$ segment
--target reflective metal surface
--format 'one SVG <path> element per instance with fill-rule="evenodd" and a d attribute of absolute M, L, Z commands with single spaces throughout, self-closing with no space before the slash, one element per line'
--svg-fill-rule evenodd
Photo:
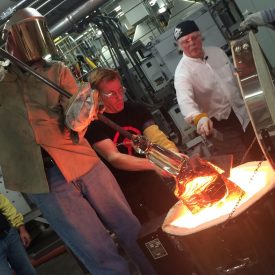
<path fill-rule="evenodd" d="M 57 51 L 49 32 L 45 19 L 39 12 L 32 8 L 25 8 L 14 13 L 10 20 L 6 22 L 3 33 L 3 37 L 6 41 L 6 48 L 8 52 L 13 53 L 15 46 L 20 55 L 21 61 L 25 62 L 36 61 L 42 59 L 40 58 L 46 59 L 52 57 L 54 58 L 57 57 Z"/>
<path fill-rule="evenodd" d="M 251 30 L 247 35 L 237 40 L 231 42 L 232 53 L 239 83 L 243 96 L 256 136 L 265 156 L 268 160 L 273 168 L 275 170 L 275 124 L 274 126 L 275 118 L 275 91 L 270 72 L 262 52 L 254 34 Z"/>

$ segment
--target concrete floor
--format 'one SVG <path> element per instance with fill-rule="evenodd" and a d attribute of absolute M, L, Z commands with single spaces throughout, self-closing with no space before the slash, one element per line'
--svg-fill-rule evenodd
<path fill-rule="evenodd" d="M 77 262 L 74 258 L 73 256 L 66 252 L 52 259 L 36 268 L 37 274 L 38 275 L 78 275 L 89 274 L 84 272 L 83 272 Z"/>
<path fill-rule="evenodd" d="M 90 275 L 92 274 L 83 271 L 75 259 L 72 255 L 66 252 L 62 254 L 37 267 L 37 269 L 36 267 L 37 275 Z M 130 270 L 132 275 L 142 275 L 136 269 L 133 265 L 132 263 L 129 263 Z"/>
<path fill-rule="evenodd" d="M 81 265 L 71 253 L 65 248 L 64 244 L 57 235 L 54 231 L 47 227 L 42 230 L 37 230 L 35 223 L 33 228 L 29 227 L 29 232 L 32 232 L 33 240 L 30 247 L 27 249 L 29 255 L 33 262 L 34 266 L 36 266 L 37 275 L 86 275 L 90 274 Z M 140 275 L 135 266 L 130 260 L 121 248 L 119 252 L 129 263 L 130 271 L 132 275 Z M 115 242 L 116 242 L 114 235 L 111 235 Z"/>
<path fill-rule="evenodd" d="M 28 231 L 32 237 L 32 241 L 30 245 L 27 250 L 30 258 L 37 272 L 37 275 L 83 275 L 89 274 L 84 272 L 75 258 L 66 248 L 64 244 L 53 230 L 49 226 L 47 223 L 42 222 L 34 220 L 30 220 L 26 225 Z"/>

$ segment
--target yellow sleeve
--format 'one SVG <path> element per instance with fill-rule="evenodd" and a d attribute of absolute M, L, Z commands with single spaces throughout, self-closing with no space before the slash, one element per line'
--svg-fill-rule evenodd
<path fill-rule="evenodd" d="M 91 69 L 95 69 L 97 67 L 95 63 L 90 59 L 87 57 L 85 57 L 85 60 Z"/>
<path fill-rule="evenodd" d="M 193 122 L 196 127 L 200 119 L 204 117 L 208 117 L 209 116 L 205 113 L 201 113 L 197 115 L 193 118 Z"/>
<path fill-rule="evenodd" d="M 6 197 L 1 194 L 0 195 L 0 211 L 7 219 L 11 225 L 13 227 L 17 228 L 22 225 L 24 224 L 23 218 L 22 214 L 18 213 L 16 209 L 12 204 Z"/>
<path fill-rule="evenodd" d="M 179 152 L 175 144 L 167 138 L 167 137 L 159 128 L 156 124 L 155 124 L 146 128 L 143 132 L 144 135 L 152 142 L 158 144 L 163 147 L 174 152 Z"/>

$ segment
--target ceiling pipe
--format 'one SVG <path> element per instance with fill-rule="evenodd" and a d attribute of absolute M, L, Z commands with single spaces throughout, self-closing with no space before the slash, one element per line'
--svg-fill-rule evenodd
<path fill-rule="evenodd" d="M 44 16 L 46 16 L 52 12 L 54 10 L 60 6 L 67 1 L 69 0 L 64 0 L 60 2 L 50 10 L 45 13 Z"/>
<path fill-rule="evenodd" d="M 7 18 L 11 16 L 12 13 L 23 5 L 27 2 L 29 1 L 27 0 L 23 0 L 21 1 L 15 5 L 10 7 L 9 7 L 0 14 L 0 20 L 7 20 Z M 34 0 L 36 1 L 32 2 L 29 6 L 34 5 L 32 4 L 41 0 Z M 4 25 L 3 23 L 0 27 L 2 27 Z"/>
<path fill-rule="evenodd" d="M 76 24 L 79 20 L 83 18 L 93 10 L 103 4 L 107 2 L 109 0 L 88 0 L 86 3 L 80 6 L 73 11 L 64 18 L 58 22 L 53 26 L 50 28 L 50 32 L 53 38 L 54 38 L 63 33 L 67 31 Z"/>
<path fill-rule="evenodd" d="M 36 10 L 42 9 L 41 8 L 50 2 L 52 1 L 50 0 L 46 0 L 48 1 L 44 1 L 43 4 L 41 4 L 38 8 L 37 6 Z"/>

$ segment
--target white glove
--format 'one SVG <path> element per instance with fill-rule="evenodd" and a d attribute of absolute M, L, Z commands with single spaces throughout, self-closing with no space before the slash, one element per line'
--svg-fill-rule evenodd
<path fill-rule="evenodd" d="M 256 12 L 247 16 L 244 21 L 240 23 L 240 30 L 244 30 L 249 29 L 252 27 L 263 26 L 267 23 L 265 23 L 261 12 L 259 11 L 260 12 Z"/>
<path fill-rule="evenodd" d="M 83 86 L 81 90 L 76 96 L 67 109 L 65 113 L 65 122 L 67 127 L 77 132 L 80 132 L 86 128 L 93 120 L 97 119 L 97 115 L 99 110 L 99 103 L 98 105 L 99 100 L 98 91 L 96 90 L 92 90 L 87 86 Z"/>
<path fill-rule="evenodd" d="M 213 130 L 213 123 L 210 118 L 206 117 L 203 117 L 198 121 L 197 126 L 197 133 L 203 136 L 207 136 L 211 134 Z"/>

